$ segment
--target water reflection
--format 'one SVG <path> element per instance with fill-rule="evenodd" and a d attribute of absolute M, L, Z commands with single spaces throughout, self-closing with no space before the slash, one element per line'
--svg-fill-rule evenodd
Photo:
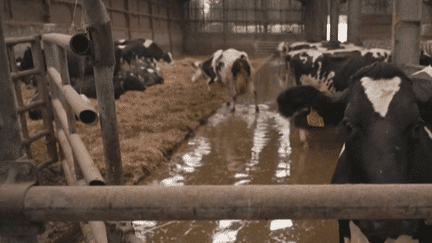
<path fill-rule="evenodd" d="M 233 114 L 224 106 L 220 109 L 209 119 L 207 124 L 200 128 L 189 142 L 182 145 L 172 159 L 169 166 L 157 175 L 153 175 L 154 184 L 166 186 L 199 185 L 229 185 L 242 186 L 262 184 L 329 184 L 342 143 L 336 141 L 339 134 L 337 130 L 326 130 L 322 129 L 307 131 L 307 136 L 309 148 L 303 148 L 298 138 L 298 131 L 289 121 L 278 114 L 274 103 L 270 102 L 259 105 L 260 113 L 255 113 L 254 105 L 239 103 L 235 106 L 237 111 Z M 338 242 L 336 221 L 313 220 L 281 220 L 231 220 L 209 221 L 138 221 L 134 224 L 140 238 L 148 242 L 211 242 L 215 243 L 230 242 L 278 242 L 293 243 Z M 268 92 L 274 94 L 276 87 L 267 87 Z"/>

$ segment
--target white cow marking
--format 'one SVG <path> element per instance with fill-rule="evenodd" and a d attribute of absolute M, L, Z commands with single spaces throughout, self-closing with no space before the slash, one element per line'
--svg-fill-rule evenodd
<path fill-rule="evenodd" d="M 148 73 L 154 73 L 154 70 L 149 68 L 147 70 Z"/>
<path fill-rule="evenodd" d="M 374 80 L 368 77 L 364 77 L 360 80 L 363 87 L 364 87 L 365 93 L 367 97 L 372 104 L 375 111 L 381 115 L 381 117 L 385 117 L 388 111 L 388 108 L 394 96 L 399 90 L 401 81 L 400 77 L 395 77 L 391 79 L 387 80 Z"/>
<path fill-rule="evenodd" d="M 147 48 L 149 48 L 149 46 L 154 42 L 152 40 L 148 39 L 144 42 L 143 46 Z"/>
<path fill-rule="evenodd" d="M 306 56 L 299 56 L 299 59 L 304 63 L 302 64 L 306 64 L 306 63 L 308 59 L 308 57 Z"/>

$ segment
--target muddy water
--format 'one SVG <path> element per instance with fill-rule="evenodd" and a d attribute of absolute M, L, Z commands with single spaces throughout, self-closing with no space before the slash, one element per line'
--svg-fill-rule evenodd
<path fill-rule="evenodd" d="M 275 73 L 278 63 L 269 61 L 265 72 L 261 73 L 256 90 L 261 90 L 260 113 L 255 114 L 253 103 L 249 96 L 240 101 L 234 114 L 224 105 L 209 119 L 207 124 L 199 129 L 189 141 L 181 146 L 170 162 L 168 166 L 152 176 L 153 184 L 168 186 L 199 185 L 229 185 L 242 186 L 262 184 L 329 184 L 341 147 L 341 131 L 335 128 L 306 130 L 307 146 L 303 146 L 299 138 L 299 130 L 291 121 L 280 116 L 276 110 L 275 98 L 282 89 L 271 75 Z M 284 219 L 255 221 L 238 220 L 202 221 L 135 221 L 134 225 L 138 236 L 146 242 L 210 242 L 214 243 L 237 242 L 276 242 L 299 243 L 338 242 L 337 222 L 333 220 L 296 220 Z"/>

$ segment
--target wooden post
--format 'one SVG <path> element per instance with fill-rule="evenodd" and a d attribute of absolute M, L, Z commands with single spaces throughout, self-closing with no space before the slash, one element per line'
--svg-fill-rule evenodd
<path fill-rule="evenodd" d="M 361 18 L 361 0 L 348 0 L 348 17 L 347 15 L 348 23 L 348 32 L 347 41 L 356 45 L 361 45 L 360 39 L 359 37 Z"/>

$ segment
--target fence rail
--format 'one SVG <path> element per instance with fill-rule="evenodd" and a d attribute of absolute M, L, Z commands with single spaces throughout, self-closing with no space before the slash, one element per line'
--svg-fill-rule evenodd
<path fill-rule="evenodd" d="M 432 185 L 394 184 L 392 185 L 288 185 L 266 186 L 184 186 L 180 187 L 140 186 L 63 187 L 59 186 L 45 187 L 31 187 L 26 194 L 24 208 L 25 215 L 34 221 L 70 221 L 93 220 L 209 220 L 232 219 L 264 220 L 271 219 L 432 219 Z"/>

